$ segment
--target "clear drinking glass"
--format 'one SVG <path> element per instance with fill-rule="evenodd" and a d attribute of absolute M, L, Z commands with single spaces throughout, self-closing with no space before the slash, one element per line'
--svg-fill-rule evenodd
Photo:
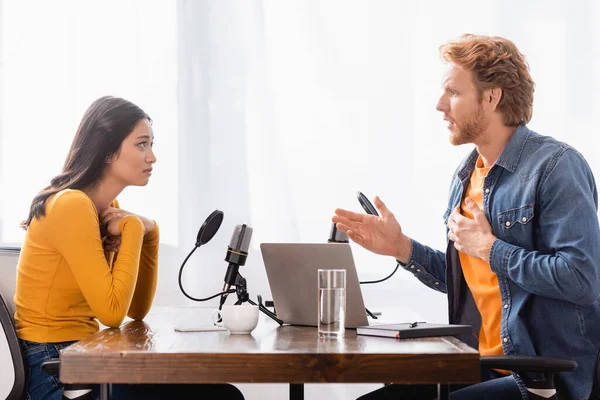
<path fill-rule="evenodd" d="M 343 338 L 345 329 L 346 303 L 346 271 L 333 269 L 318 269 L 318 333 L 320 337 L 324 337 Z"/>

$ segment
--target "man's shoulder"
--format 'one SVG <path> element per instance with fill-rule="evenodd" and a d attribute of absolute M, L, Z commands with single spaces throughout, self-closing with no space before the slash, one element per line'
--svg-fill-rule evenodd
<path fill-rule="evenodd" d="M 570 158 L 579 160 L 585 163 L 585 159 L 579 151 L 569 144 L 562 141 L 558 140 L 551 136 L 542 135 L 534 131 L 530 130 L 528 139 L 526 145 L 523 150 L 525 159 L 532 163 L 539 165 L 541 163 L 550 163 L 549 166 L 553 166 L 561 158 Z"/>
<path fill-rule="evenodd" d="M 584 176 L 592 177 L 592 171 L 586 159 L 579 151 L 569 144 L 556 139 L 554 137 L 541 135 L 535 132 L 530 130 L 526 143 L 522 151 L 516 172 L 518 172 L 522 180 L 527 180 L 539 174 L 541 182 L 545 182 L 555 169 L 559 168 L 565 172 L 575 174 L 572 176 Z"/>
<path fill-rule="evenodd" d="M 542 135 L 532 130 L 529 130 L 528 135 L 527 142 L 527 146 L 532 150 L 536 150 L 540 149 L 557 152 L 563 152 L 567 150 L 576 150 L 570 145 L 566 143 L 556 139 L 554 137 Z"/>

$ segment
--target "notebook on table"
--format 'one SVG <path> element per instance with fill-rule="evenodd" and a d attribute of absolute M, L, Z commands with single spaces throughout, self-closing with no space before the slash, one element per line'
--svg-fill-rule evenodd
<path fill-rule="evenodd" d="M 468 334 L 472 333 L 472 327 L 469 325 L 462 325 L 440 324 L 420 322 L 414 323 L 403 323 L 384 325 L 361 326 L 357 328 L 357 334 L 360 335 L 385 337 L 389 337 L 398 339 L 413 338 L 428 337 L 451 336 L 463 334 Z"/>

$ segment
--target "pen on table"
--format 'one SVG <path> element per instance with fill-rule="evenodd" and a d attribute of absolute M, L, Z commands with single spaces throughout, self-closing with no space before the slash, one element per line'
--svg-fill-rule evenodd
<path fill-rule="evenodd" d="M 409 327 L 412 328 L 416 327 L 418 324 L 422 324 L 426 322 L 424 321 L 414 321 L 416 322 L 409 323 Z"/>

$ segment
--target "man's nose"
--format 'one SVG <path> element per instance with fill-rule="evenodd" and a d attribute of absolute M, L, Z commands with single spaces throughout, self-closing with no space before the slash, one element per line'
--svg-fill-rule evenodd
<path fill-rule="evenodd" d="M 444 112 L 448 110 L 447 103 L 445 100 L 444 96 L 442 95 L 439 99 L 436 106 L 436 110 L 442 112 Z"/>

